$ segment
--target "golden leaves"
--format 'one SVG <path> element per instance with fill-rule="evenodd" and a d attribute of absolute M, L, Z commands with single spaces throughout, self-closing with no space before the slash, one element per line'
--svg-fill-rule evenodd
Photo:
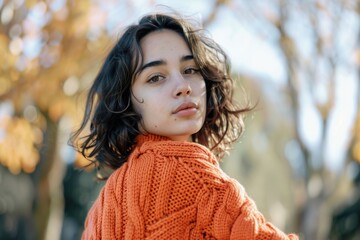
<path fill-rule="evenodd" d="M 360 140 L 359 140 L 356 142 L 355 143 L 352 149 L 352 153 L 355 160 L 356 161 L 359 163 L 360 163 Z"/>
<path fill-rule="evenodd" d="M 27 8 L 30 8 L 36 5 L 37 1 L 35 0 L 26 0 L 25 3 Z"/>
<path fill-rule="evenodd" d="M 36 140 L 36 134 L 33 128 L 28 121 L 22 118 L 4 118 L 0 123 L 0 129 L 4 131 L 0 138 L 0 163 L 5 166 L 14 174 L 18 174 L 22 170 L 28 173 L 32 172 L 35 168 L 39 160 L 39 154 L 34 143 Z"/>
<path fill-rule="evenodd" d="M 359 163 L 360 163 L 360 111 L 359 111 L 356 123 L 355 122 L 354 133 L 354 143 L 352 147 L 352 155 L 353 159 Z"/>
<path fill-rule="evenodd" d="M 61 117 L 67 113 L 73 113 L 73 115 L 75 111 L 75 107 L 73 102 L 70 98 L 66 97 L 59 97 L 55 99 L 54 100 L 52 106 L 48 109 L 49 117 L 54 121 L 58 121 Z"/>
<path fill-rule="evenodd" d="M 77 152 L 76 151 L 75 161 L 74 163 L 75 167 L 80 168 L 85 168 L 85 170 L 90 171 L 94 169 L 95 165 L 90 163 L 92 162 L 91 161 L 85 158 L 81 153 Z"/>
<path fill-rule="evenodd" d="M 75 119 L 81 110 L 76 109 L 78 99 L 76 95 L 87 87 L 87 79 L 92 79 L 99 59 L 102 53 L 96 50 L 103 48 L 104 44 L 109 38 L 104 31 L 107 15 L 99 8 L 95 7 L 90 0 L 78 1 L 66 1 L 56 6 L 45 0 L 39 1 L 27 0 L 13 7 L 13 18 L 0 28 L 0 100 L 6 100 L 11 103 L 15 117 L 9 115 L 6 120 L 0 119 L 0 163 L 9 168 L 11 172 L 15 174 L 21 171 L 30 172 L 34 170 L 39 160 L 38 146 L 42 143 L 42 133 L 48 131 L 48 121 L 56 125 L 65 116 Z M 98 31 L 96 37 L 89 40 L 89 35 L 93 30 L 94 25 Z M 80 156 L 76 158 L 84 164 L 89 162 Z M 60 144 L 57 139 L 52 139 L 51 144 Z M 0 16 L 4 10 L 0 8 Z M 66 126 L 69 130 L 73 126 Z"/>
<path fill-rule="evenodd" d="M 356 51 L 354 53 L 355 64 L 359 67 L 360 67 L 360 49 L 356 49 Z"/>

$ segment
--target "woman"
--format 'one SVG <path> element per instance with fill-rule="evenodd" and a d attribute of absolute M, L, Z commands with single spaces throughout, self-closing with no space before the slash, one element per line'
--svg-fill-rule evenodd
<path fill-rule="evenodd" d="M 84 119 L 80 128 L 72 137 L 73 143 L 84 156 L 90 159 L 101 168 L 110 168 L 114 169 L 101 193 L 89 212 L 86 221 L 82 239 L 298 239 L 294 234 L 286 235 L 265 220 L 243 188 L 237 181 L 227 176 L 220 168 L 218 162 L 232 143 L 238 139 L 243 129 L 242 115 L 252 109 L 248 108 L 239 108 L 232 100 L 233 87 L 227 56 L 215 42 L 204 36 L 200 30 L 193 29 L 189 23 L 179 17 L 161 14 L 154 14 L 143 17 L 138 24 L 129 26 L 107 57 L 89 92 Z M 90 133 L 84 137 L 79 137 L 86 128 L 90 121 Z"/>

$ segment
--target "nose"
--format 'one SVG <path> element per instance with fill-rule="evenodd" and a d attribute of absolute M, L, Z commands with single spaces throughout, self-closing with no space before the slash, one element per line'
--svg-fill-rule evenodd
<path fill-rule="evenodd" d="M 191 94 L 192 90 L 188 80 L 184 78 L 181 74 L 178 74 L 178 76 L 176 76 L 177 82 L 176 80 L 175 95 L 177 97 L 182 96 L 186 96 Z"/>

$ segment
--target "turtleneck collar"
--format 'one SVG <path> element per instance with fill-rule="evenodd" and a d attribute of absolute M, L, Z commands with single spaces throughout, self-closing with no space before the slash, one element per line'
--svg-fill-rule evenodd
<path fill-rule="evenodd" d="M 141 134 L 135 139 L 137 140 L 137 144 L 140 145 L 144 144 L 146 142 L 152 141 L 156 142 L 163 141 L 171 141 L 171 139 L 170 138 L 158 135 L 150 134 Z"/>
<path fill-rule="evenodd" d="M 196 158 L 200 158 L 213 163 L 213 164 L 217 162 L 215 157 L 208 148 L 200 144 L 192 142 L 180 141 L 174 141 L 167 137 L 151 134 L 142 134 L 137 137 L 137 146 L 135 152 L 139 153 L 141 152 L 145 152 L 149 150 L 160 153 L 165 156 L 181 157 Z"/>

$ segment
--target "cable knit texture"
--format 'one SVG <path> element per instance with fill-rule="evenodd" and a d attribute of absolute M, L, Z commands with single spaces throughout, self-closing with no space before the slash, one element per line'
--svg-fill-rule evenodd
<path fill-rule="evenodd" d="M 218 163 L 212 153 L 204 146 L 194 143 L 172 141 L 163 137 L 152 135 L 142 135 L 138 137 L 138 144 L 125 164 L 111 175 L 89 212 L 86 221 L 82 239 L 149 239 L 233 239 L 254 240 L 299 239 L 295 234 L 286 235 L 271 224 L 266 222 L 264 218 L 258 211 L 254 203 L 247 195 L 243 187 L 235 180 L 227 176 L 220 168 Z"/>

